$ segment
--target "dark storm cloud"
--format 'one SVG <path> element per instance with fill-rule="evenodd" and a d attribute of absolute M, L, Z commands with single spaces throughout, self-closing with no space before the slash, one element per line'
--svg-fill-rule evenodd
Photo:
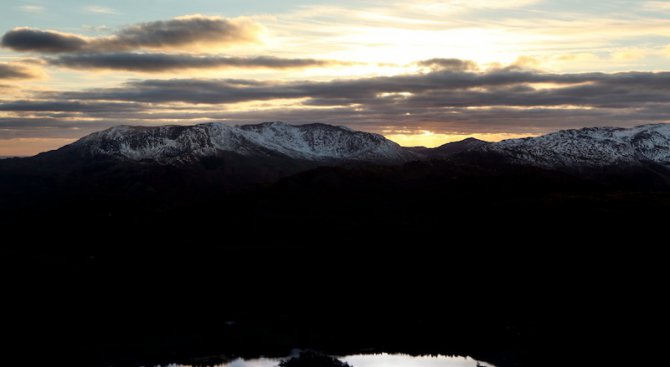
<path fill-rule="evenodd" d="M 284 69 L 332 66 L 347 64 L 335 61 L 311 59 L 290 59 L 271 57 L 236 57 L 214 56 L 200 56 L 185 54 L 146 53 L 112 53 L 110 54 L 84 54 L 68 55 L 49 60 L 52 65 L 77 69 L 95 69 L 118 70 L 141 72 L 162 72 L 183 69 L 232 68 L 261 68 Z"/>
<path fill-rule="evenodd" d="M 2 46 L 16 51 L 29 52 L 52 53 L 71 52 L 78 51 L 84 48 L 88 43 L 86 39 L 82 37 L 53 31 L 48 31 L 26 28 L 18 28 L 5 33 L 1 42 Z"/>
<path fill-rule="evenodd" d="M 0 80 L 12 80 L 29 79 L 38 78 L 40 75 L 39 71 L 34 68 L 24 65 L 16 63 L 0 63 Z"/>
<path fill-rule="evenodd" d="M 89 52 L 105 52 L 150 49 L 166 49 L 207 46 L 223 46 L 257 41 L 262 28 L 259 24 L 245 18 L 227 19 L 218 17 L 188 16 L 168 20 L 143 23 L 132 25 L 122 29 L 112 36 L 106 37 L 87 38 L 82 36 L 57 32 L 25 28 L 18 28 L 7 32 L 2 38 L 2 46 L 16 51 L 27 52 L 52 53 L 67 53 L 84 51 Z"/>

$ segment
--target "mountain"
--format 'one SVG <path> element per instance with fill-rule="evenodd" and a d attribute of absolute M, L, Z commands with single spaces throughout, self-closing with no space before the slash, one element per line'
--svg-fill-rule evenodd
<path fill-rule="evenodd" d="M 590 128 L 575 130 L 565 130 L 534 138 L 512 139 L 484 146 L 479 151 L 493 153 L 506 157 L 512 162 L 546 168 L 557 169 L 572 169 L 619 166 L 635 166 L 648 163 L 662 165 L 670 168 L 670 124 L 653 124 L 639 126 L 627 129 L 606 127 Z"/>
<path fill-rule="evenodd" d="M 409 147 L 408 150 L 413 152 L 424 158 L 433 159 L 438 158 L 446 158 L 466 151 L 478 149 L 491 143 L 474 138 L 467 138 L 461 141 L 447 143 L 436 148 L 416 147 Z"/>
<path fill-rule="evenodd" d="M 471 138 L 433 148 L 416 147 L 404 148 L 378 134 L 356 131 L 347 128 L 322 124 L 292 125 L 279 122 L 268 122 L 254 125 L 233 126 L 220 123 L 210 123 L 188 126 L 133 127 L 119 126 L 91 134 L 74 143 L 54 151 L 43 153 L 31 159 L 5 159 L 2 164 L 27 165 L 38 162 L 45 167 L 78 167 L 90 162 L 106 161 L 188 167 L 194 167 L 205 161 L 217 161 L 216 166 L 220 165 L 245 167 L 253 170 L 259 167 L 288 167 L 281 172 L 291 173 L 324 165 L 348 165 L 354 163 L 397 165 L 413 161 L 441 159 L 478 161 L 485 165 L 497 162 L 502 162 L 558 170 L 575 170 L 592 167 L 633 166 L 647 164 L 656 164 L 670 167 L 670 124 L 641 125 L 630 129 L 606 127 L 565 130 L 533 138 L 514 139 L 491 143 Z"/>
<path fill-rule="evenodd" d="M 670 124 L 641 125 L 630 129 L 606 127 L 565 130 L 533 138 L 514 139 L 491 143 L 471 138 L 433 148 L 414 147 L 404 148 L 380 135 L 323 124 L 291 125 L 279 122 L 268 122 L 254 125 L 233 126 L 220 123 L 210 123 L 188 126 L 133 127 L 119 126 L 91 134 L 70 145 L 29 158 L 3 159 L 0 163 L 0 173 L 30 175 L 42 172 L 49 174 L 65 174 L 86 169 L 103 167 L 109 171 L 118 170 L 121 166 L 130 181 L 139 172 L 151 170 L 154 177 L 186 173 L 187 177 L 204 169 L 212 182 L 219 182 L 224 178 L 225 183 L 237 186 L 252 183 L 270 183 L 287 176 L 322 166 L 380 165 L 397 166 L 416 161 L 447 160 L 457 164 L 488 169 L 508 165 L 517 165 L 582 174 L 588 173 L 590 167 L 607 170 L 637 167 L 660 169 L 666 174 L 670 164 Z M 134 165 L 142 165 L 142 170 L 135 169 Z M 93 176 L 90 172 L 77 177 Z"/>
<path fill-rule="evenodd" d="M 405 148 L 424 159 L 441 159 L 462 160 L 470 162 L 480 162 L 485 165 L 508 163 L 551 169 L 572 171 L 585 168 L 623 166 L 634 166 L 654 164 L 670 167 L 670 124 L 652 124 L 628 128 L 600 127 L 568 130 L 564 130 L 537 137 L 505 140 L 497 143 L 491 143 L 472 138 L 450 143 L 434 148 L 417 147 Z"/>
<path fill-rule="evenodd" d="M 82 157 L 101 157 L 132 161 L 151 161 L 161 164 L 190 164 L 206 157 L 217 157 L 229 152 L 246 157 L 277 157 L 326 163 L 331 162 L 352 161 L 382 163 L 400 163 L 415 159 L 415 155 L 380 135 L 370 133 L 354 131 L 347 128 L 322 124 L 292 125 L 279 122 L 268 122 L 255 125 L 233 126 L 220 123 L 210 123 L 188 126 L 135 127 L 127 126 L 119 126 L 91 134 L 62 149 L 70 154 L 74 153 Z"/>

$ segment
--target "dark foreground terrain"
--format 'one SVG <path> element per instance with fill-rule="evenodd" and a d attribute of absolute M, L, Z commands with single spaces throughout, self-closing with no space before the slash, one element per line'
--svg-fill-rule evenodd
<path fill-rule="evenodd" d="M 217 163 L 206 162 L 194 167 L 180 167 L 134 163 L 101 162 L 60 172 L 0 170 L 0 218 L 8 231 L 47 247 L 56 237 L 69 239 L 58 246 L 60 250 L 115 251 L 127 245 L 129 240 L 141 241 L 144 248 L 165 247 L 161 240 L 184 240 L 193 248 L 230 248 L 237 244 L 333 246 L 339 248 L 359 245 L 388 247 L 386 241 L 405 240 L 420 246 L 446 245 L 453 236 L 485 241 L 510 240 L 521 242 L 532 239 L 538 241 L 561 237 L 600 240 L 628 235 L 643 236 L 665 225 L 670 204 L 670 170 L 662 167 L 614 167 L 574 173 L 492 161 L 487 163 L 464 161 L 435 160 L 409 163 L 397 166 L 318 167 L 264 182 L 238 183 Z M 25 248 L 26 244 L 17 244 L 16 248 Z"/>
<path fill-rule="evenodd" d="M 3 331 L 7 337 L 5 359 L 35 365 L 135 366 L 188 361 L 202 356 L 285 356 L 293 348 L 311 348 L 333 354 L 377 351 L 467 355 L 502 367 L 589 364 L 610 359 L 627 362 L 625 353 L 613 355 L 612 351 L 635 351 L 633 362 L 655 347 L 652 340 L 639 353 L 627 341 L 633 334 L 642 337 L 646 328 L 662 324 L 662 258 L 655 253 L 666 243 L 670 196 L 665 173 L 656 167 L 606 170 L 580 175 L 496 162 L 474 164 L 466 159 L 413 162 L 398 166 L 321 167 L 285 177 L 273 182 L 231 188 L 221 184 L 220 165 L 210 162 L 194 168 L 101 162 L 60 173 L 16 170 L 16 163 L 0 172 L 4 304 Z"/>
<path fill-rule="evenodd" d="M 670 178 L 667 125 L 649 125 L 628 130 L 609 128 L 561 132 L 539 138 L 490 144 L 472 139 L 433 149 L 406 149 L 377 135 L 319 124 L 301 126 L 269 123 L 244 127 L 207 124 L 193 127 L 115 128 L 89 136 L 72 145 L 31 158 L 0 160 L 0 221 L 2 228 L 3 357 L 9 365 L 132 366 L 175 363 L 213 364 L 237 357 L 286 356 L 294 348 L 309 348 L 336 355 L 378 352 L 468 355 L 501 367 L 599 365 L 641 366 L 655 352 L 664 351 L 662 338 L 648 337 L 666 331 L 666 247 L 670 208 Z"/>

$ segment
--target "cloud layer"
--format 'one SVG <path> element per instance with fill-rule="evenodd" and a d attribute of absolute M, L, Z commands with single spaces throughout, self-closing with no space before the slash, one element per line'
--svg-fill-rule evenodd
<path fill-rule="evenodd" d="M 1 46 L 19 52 L 30 52 L 43 54 L 48 65 L 80 70 L 112 70 L 151 73 L 168 72 L 178 70 L 195 69 L 248 68 L 287 69 L 352 65 L 356 63 L 328 60 L 321 60 L 310 58 L 284 58 L 267 56 L 241 57 L 193 53 L 206 47 L 235 46 L 259 42 L 263 27 L 259 24 L 246 18 L 229 19 L 196 15 L 175 18 L 170 20 L 149 22 L 127 26 L 110 36 L 93 38 L 53 31 L 28 28 L 17 28 L 7 32 L 2 38 Z"/>
<path fill-rule="evenodd" d="M 253 101 L 292 98 L 307 98 L 309 105 L 329 106 L 372 105 L 403 105 L 410 109 L 427 108 L 506 106 L 511 107 L 546 106 L 550 107 L 565 106 L 624 108 L 645 104 L 670 102 L 670 72 L 649 72 L 558 74 L 502 68 L 480 72 L 443 70 L 398 76 L 335 80 L 326 82 L 292 82 L 220 79 L 182 79 L 129 81 L 124 87 L 61 93 L 61 97 L 71 99 L 92 100 L 109 100 L 160 103 L 180 102 L 187 103 L 223 104 Z"/>
<path fill-rule="evenodd" d="M 53 59 L 49 59 L 49 64 L 74 69 L 89 69 L 120 70 L 138 72 L 161 72 L 186 69 L 248 68 L 261 68 L 284 69 L 346 65 L 350 63 L 326 60 L 308 59 L 289 59 L 273 57 L 235 57 L 208 55 L 174 54 L 158 53 L 106 53 L 102 54 L 81 54 L 61 56 Z"/>
<path fill-rule="evenodd" d="M 431 60 L 425 62 L 432 71 L 385 77 L 293 82 L 241 79 L 154 79 L 130 81 L 118 87 L 65 92 L 34 92 L 35 99 L 0 103 L 0 111 L 7 117 L 0 119 L 0 137 L 30 137 L 47 129 L 59 129 L 58 137 L 79 136 L 86 132 L 117 124 L 149 125 L 163 123 L 192 123 L 219 120 L 241 123 L 278 120 L 300 123 L 313 122 L 335 123 L 382 133 L 428 130 L 438 133 L 539 133 L 566 128 L 609 125 L 618 126 L 655 122 L 670 122 L 670 72 L 583 73 L 559 74 L 520 69 L 516 66 L 484 70 L 465 60 Z"/>

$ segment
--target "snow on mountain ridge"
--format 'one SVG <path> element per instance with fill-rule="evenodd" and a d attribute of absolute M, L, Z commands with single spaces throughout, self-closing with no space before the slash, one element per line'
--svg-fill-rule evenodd
<path fill-rule="evenodd" d="M 380 135 L 352 130 L 324 124 L 292 125 L 279 122 L 270 122 L 254 125 L 233 126 L 221 123 L 210 123 L 188 126 L 137 127 L 125 126 L 118 126 L 89 135 L 73 145 L 91 155 L 103 155 L 132 160 L 152 160 L 162 163 L 187 162 L 208 156 L 213 156 L 220 152 L 233 152 L 243 155 L 269 155 L 278 154 L 294 158 L 309 160 L 358 160 L 402 162 L 413 159 L 414 155 Z"/>
<path fill-rule="evenodd" d="M 397 144 L 393 143 L 389 144 L 388 140 L 381 135 L 370 133 L 364 133 L 324 124 L 314 124 L 293 126 L 281 123 L 267 123 L 258 125 L 248 125 L 238 126 L 242 130 L 255 133 L 248 136 L 259 144 L 270 147 L 275 150 L 291 156 L 300 156 L 304 158 L 316 157 L 325 158 L 346 158 L 353 155 L 364 157 L 371 153 L 381 153 L 386 156 L 395 154 Z"/>
<path fill-rule="evenodd" d="M 459 151 L 488 152 L 502 155 L 516 162 L 549 168 L 563 168 L 609 166 L 623 164 L 634 165 L 644 161 L 650 161 L 670 167 L 670 124 L 644 125 L 627 129 L 623 128 L 601 127 L 559 131 L 539 137 L 507 140 L 496 143 L 486 143 L 473 139 L 447 145 L 426 151 L 402 147 L 378 134 L 356 131 L 342 127 L 323 124 L 291 125 L 279 122 L 267 122 L 262 124 L 233 126 L 222 123 L 210 123 L 188 126 L 135 127 L 127 126 L 118 126 L 92 134 L 71 145 L 75 149 L 88 155 L 101 155 L 132 160 L 152 160 L 161 164 L 188 163 L 226 151 L 247 156 L 279 156 L 312 161 L 347 160 L 398 163 L 421 159 L 440 158 L 440 152 L 445 158 Z"/>
<path fill-rule="evenodd" d="M 630 129 L 609 127 L 587 128 L 576 130 L 564 130 L 538 137 L 506 140 L 481 148 L 487 151 L 495 152 L 509 157 L 517 161 L 550 168 L 590 166 L 606 166 L 618 164 L 637 164 L 642 161 L 650 161 L 664 165 L 670 166 L 670 124 L 654 124 L 638 126 Z"/>

